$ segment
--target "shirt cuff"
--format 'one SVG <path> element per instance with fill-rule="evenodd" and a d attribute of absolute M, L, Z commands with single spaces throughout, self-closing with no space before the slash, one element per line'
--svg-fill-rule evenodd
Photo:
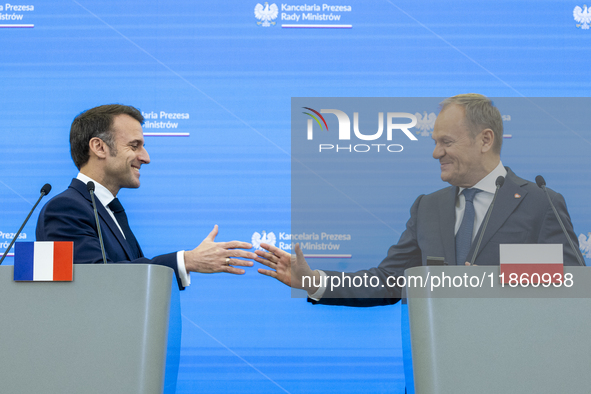
<path fill-rule="evenodd" d="M 325 292 L 326 288 L 325 283 L 326 285 L 326 280 L 323 278 L 327 277 L 326 273 L 324 271 L 320 270 L 316 270 L 320 275 L 320 286 L 317 291 L 313 294 L 308 294 L 309 298 L 315 301 L 319 301 L 321 299 Z"/>
<path fill-rule="evenodd" d="M 181 281 L 182 286 L 186 287 L 190 285 L 191 281 L 190 278 L 190 274 L 186 270 L 184 256 L 184 250 L 177 252 L 177 267 L 180 281 Z"/>

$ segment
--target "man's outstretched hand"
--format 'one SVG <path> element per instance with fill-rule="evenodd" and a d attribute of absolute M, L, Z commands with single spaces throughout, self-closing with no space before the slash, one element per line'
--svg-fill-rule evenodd
<path fill-rule="evenodd" d="M 309 294 L 313 294 L 319 288 L 310 285 L 314 283 L 320 283 L 320 274 L 316 271 L 311 270 L 305 259 L 299 244 L 295 244 L 295 255 L 292 255 L 272 245 L 261 243 L 261 247 L 265 250 L 259 250 L 255 251 L 257 256 L 254 260 L 270 268 L 270 269 L 259 268 L 258 272 L 264 275 L 272 277 L 289 286 L 295 288 L 307 290 Z M 311 278 L 309 286 L 304 287 L 302 282 L 305 275 Z M 308 285 L 308 280 L 305 284 Z"/>
<path fill-rule="evenodd" d="M 224 272 L 235 274 L 245 274 L 244 269 L 235 268 L 234 265 L 248 267 L 253 266 L 253 262 L 236 258 L 241 258 L 254 260 L 257 256 L 253 253 L 239 249 L 252 249 L 251 243 L 237 241 L 223 242 L 215 242 L 215 238 L 218 233 L 218 227 L 216 224 L 214 228 L 206 238 L 194 249 L 190 251 L 186 251 L 184 255 L 185 259 L 185 265 L 187 272 L 212 273 Z"/>

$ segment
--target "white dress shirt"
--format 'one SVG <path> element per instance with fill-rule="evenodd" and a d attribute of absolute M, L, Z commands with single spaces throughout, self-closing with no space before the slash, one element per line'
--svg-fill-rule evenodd
<path fill-rule="evenodd" d="M 471 188 L 476 188 L 482 191 L 475 194 L 473 202 L 475 210 L 474 228 L 472 236 L 473 241 L 481 225 L 492 202 L 496 188 L 496 179 L 500 176 L 506 177 L 507 173 L 501 161 L 500 163 L 486 176 Z M 463 218 L 465 207 L 465 198 L 462 192 L 465 189 L 460 187 L 458 191 L 458 196 L 456 196 L 455 213 L 456 219 L 454 232 L 454 236 L 459 229 Z M 312 299 L 317 301 L 321 299 L 324 294 L 326 287 L 322 285 L 325 281 L 326 273 L 321 270 L 317 270 L 320 274 L 321 278 L 321 285 L 318 290 L 313 294 L 308 296 Z"/>
<path fill-rule="evenodd" d="M 76 178 L 86 184 L 90 181 L 94 182 L 95 186 L 95 190 L 94 195 L 104 207 L 116 224 L 124 238 L 126 238 L 112 210 L 108 206 L 115 198 L 108 189 L 96 181 L 79 172 Z M 190 285 L 190 274 L 186 271 L 184 259 L 184 250 L 182 250 L 177 252 L 177 266 L 179 277 L 183 286 L 186 287 Z"/>

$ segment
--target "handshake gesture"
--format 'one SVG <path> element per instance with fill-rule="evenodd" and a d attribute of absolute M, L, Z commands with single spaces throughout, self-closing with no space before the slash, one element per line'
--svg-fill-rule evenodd
<path fill-rule="evenodd" d="M 292 288 L 304 289 L 310 294 L 315 293 L 318 288 L 311 285 L 314 283 L 320 283 L 320 274 L 316 271 L 311 270 L 305 259 L 299 244 L 295 244 L 295 255 L 292 255 L 274 246 L 265 243 L 261 243 L 261 247 L 265 250 L 258 250 L 255 252 L 257 256 L 254 260 L 270 268 L 271 269 L 258 269 L 259 273 L 272 277 Z M 303 287 L 302 278 L 306 276 L 313 279 Z"/>

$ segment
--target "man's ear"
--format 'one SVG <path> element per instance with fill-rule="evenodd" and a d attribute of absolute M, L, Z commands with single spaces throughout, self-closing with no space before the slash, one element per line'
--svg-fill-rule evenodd
<path fill-rule="evenodd" d="M 97 137 L 93 137 L 89 142 L 89 154 L 97 157 L 100 159 L 104 159 L 109 153 L 109 149 L 105 142 L 101 139 Z"/>
<path fill-rule="evenodd" d="M 481 132 L 480 137 L 482 144 L 482 154 L 491 150 L 494 144 L 495 135 L 491 128 L 486 128 L 488 129 L 485 129 Z"/>

